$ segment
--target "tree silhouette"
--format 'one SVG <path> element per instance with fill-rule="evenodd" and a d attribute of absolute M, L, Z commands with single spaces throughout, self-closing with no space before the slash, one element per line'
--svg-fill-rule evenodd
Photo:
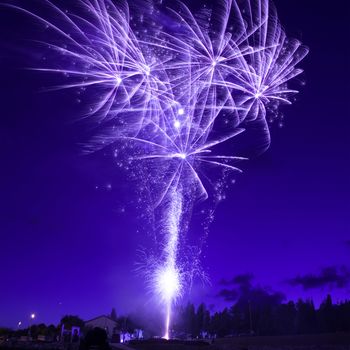
<path fill-rule="evenodd" d="M 78 327 L 83 328 L 85 323 L 84 322 L 82 319 L 75 315 L 67 315 L 63 317 L 60 322 L 61 325 L 64 325 L 65 329 L 67 329 L 69 330 L 74 326 Z"/>
<path fill-rule="evenodd" d="M 317 311 L 312 300 L 298 300 L 297 304 L 292 301 L 285 303 L 281 303 L 281 298 L 276 295 L 268 297 L 259 292 L 255 296 L 251 295 L 251 300 L 244 298 L 239 298 L 233 306 L 211 315 L 204 304 L 200 304 L 195 312 L 195 306 L 189 303 L 183 308 L 178 308 L 176 324 L 173 328 L 180 334 L 182 333 L 189 334 L 193 337 L 200 337 L 203 332 L 207 332 L 214 336 L 222 337 L 230 335 L 250 335 L 251 325 L 255 335 L 285 335 L 340 332 L 346 332 L 350 331 L 350 302 L 346 301 L 335 305 L 329 295 L 321 304 Z"/>
<path fill-rule="evenodd" d="M 117 316 L 115 308 L 112 308 L 111 315 L 110 313 L 110 318 L 115 321 L 117 321 Z"/>

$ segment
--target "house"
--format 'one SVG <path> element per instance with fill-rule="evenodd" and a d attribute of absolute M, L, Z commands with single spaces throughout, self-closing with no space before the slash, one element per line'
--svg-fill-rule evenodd
<path fill-rule="evenodd" d="M 116 334 L 120 332 L 117 329 L 117 322 L 108 316 L 102 315 L 103 316 L 99 316 L 87 321 L 85 321 L 85 326 L 88 328 L 92 328 L 90 329 L 97 327 L 104 329 L 106 331 L 108 338 L 111 338 L 113 334 Z"/>

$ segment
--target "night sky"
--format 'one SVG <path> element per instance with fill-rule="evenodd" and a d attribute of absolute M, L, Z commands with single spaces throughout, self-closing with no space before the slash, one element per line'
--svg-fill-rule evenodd
<path fill-rule="evenodd" d="M 0 7 L 1 120 L 0 137 L 1 162 L 0 171 L 0 325 L 15 327 L 18 321 L 27 324 L 31 311 L 36 313 L 38 322 L 57 323 L 63 314 L 76 314 L 86 319 L 109 312 L 114 306 L 118 314 L 134 311 L 148 300 L 142 279 L 135 274 L 136 253 L 143 239 L 136 209 L 131 205 L 132 187 L 125 174 L 119 174 L 110 159 L 102 154 L 83 156 L 79 145 L 91 130 L 73 121 L 81 106 L 73 91 L 41 92 L 43 88 L 60 81 L 59 77 L 21 69 L 37 59 L 29 41 L 34 38 L 38 30 L 27 17 Z M 203 265 L 211 278 L 211 285 L 195 284 L 190 299 L 197 303 L 203 301 L 217 309 L 230 304 L 237 292 L 237 275 L 248 275 L 252 287 L 284 293 L 286 300 L 311 297 L 317 305 L 330 292 L 336 302 L 350 297 L 350 199 L 350 136 L 349 79 L 350 73 L 348 1 L 290 0 L 275 0 L 279 15 L 288 34 L 299 39 L 310 48 L 310 53 L 300 65 L 305 71 L 302 79 L 306 81 L 293 105 L 281 108 L 285 116 L 284 128 L 272 127 L 272 144 L 268 152 L 243 164 L 244 172 L 227 193 L 227 199 L 218 206 L 203 257 Z"/>

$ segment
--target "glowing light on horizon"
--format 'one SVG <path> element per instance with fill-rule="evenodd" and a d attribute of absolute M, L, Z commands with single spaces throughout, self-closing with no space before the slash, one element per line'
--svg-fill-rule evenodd
<path fill-rule="evenodd" d="M 55 58 L 47 61 L 35 70 L 64 75 L 66 82 L 51 89 L 78 89 L 80 94 L 86 93 L 88 97 L 84 114 L 102 129 L 87 147 L 89 152 L 111 147 L 115 158 L 121 154 L 122 160 L 118 164 L 132 171 L 134 163 L 142 164 L 152 196 L 152 208 L 161 214 L 162 229 L 156 262 L 148 274 L 150 283 L 166 310 L 165 338 L 169 338 L 172 304 L 179 298 L 192 275 L 182 264 L 179 254 L 183 235 L 188 226 L 183 224 L 191 214 L 193 204 L 197 201 L 207 199 L 210 191 L 218 192 L 218 176 L 242 171 L 234 164 L 247 158 L 235 154 L 231 147 L 226 154 L 218 151 L 223 143 L 230 143 L 246 129 L 259 130 L 263 136 L 262 143 L 267 146 L 270 141 L 269 122 L 278 119 L 278 107 L 282 104 L 290 104 L 292 96 L 299 91 L 288 87 L 288 82 L 303 71 L 295 66 L 304 58 L 308 51 L 298 40 L 288 38 L 279 22 L 275 8 L 269 0 L 218 0 L 213 3 L 213 8 L 204 7 L 195 14 L 181 1 L 148 2 L 138 3 L 131 14 L 127 1 L 115 3 L 111 0 L 77 0 L 76 12 L 63 10 L 48 0 L 42 1 L 56 16 L 48 19 L 32 10 L 10 4 L 4 5 L 24 12 L 42 25 L 48 32 L 45 37 L 49 49 L 55 53 Z M 219 172 L 214 182 L 210 180 L 209 168 Z M 225 197 L 217 195 L 217 202 Z"/>

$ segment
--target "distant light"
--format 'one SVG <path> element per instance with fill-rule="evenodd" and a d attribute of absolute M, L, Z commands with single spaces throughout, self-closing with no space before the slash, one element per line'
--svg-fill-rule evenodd
<path fill-rule="evenodd" d="M 33 312 L 30 317 L 32 318 L 30 319 L 34 319 L 36 316 Z"/>
<path fill-rule="evenodd" d="M 20 327 L 22 323 L 20 320 L 18 323 L 18 327 Z"/>
<path fill-rule="evenodd" d="M 145 73 L 148 77 L 150 74 L 150 72 L 151 70 L 149 66 L 145 66 L 144 71 L 145 69 Z"/>
<path fill-rule="evenodd" d="M 176 158 L 186 159 L 187 155 L 184 153 L 177 153 L 172 156 Z"/>
<path fill-rule="evenodd" d="M 179 128 L 181 125 L 180 121 L 176 120 L 174 123 L 175 128 Z"/>
<path fill-rule="evenodd" d="M 180 108 L 178 111 L 178 115 L 183 115 L 185 112 L 183 108 Z"/>
<path fill-rule="evenodd" d="M 255 93 L 254 97 L 258 99 L 258 98 L 263 97 L 263 95 L 265 92 L 269 87 L 268 85 L 262 85 L 257 89 L 259 90 Z"/>

